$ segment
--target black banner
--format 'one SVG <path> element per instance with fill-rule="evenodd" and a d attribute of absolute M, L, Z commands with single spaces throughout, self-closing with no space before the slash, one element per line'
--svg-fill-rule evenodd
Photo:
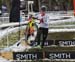
<path fill-rule="evenodd" d="M 75 52 L 47 52 L 45 53 L 46 55 L 45 54 L 46 58 L 51 59 L 75 59 Z"/>
<path fill-rule="evenodd" d="M 44 42 L 44 46 L 56 45 L 63 46 L 75 46 L 75 40 L 47 40 Z M 38 42 L 32 41 L 31 44 L 31 46 L 34 46 L 38 44 Z M 42 40 L 40 43 L 41 45 Z"/>
<path fill-rule="evenodd" d="M 16 60 L 33 60 L 42 59 L 43 58 L 43 54 L 40 52 L 14 52 L 13 55 L 13 59 Z"/>
<path fill-rule="evenodd" d="M 55 40 L 55 45 L 64 46 L 75 46 L 75 40 Z"/>
<path fill-rule="evenodd" d="M 15 52 L 17 53 L 13 53 L 13 60 L 34 60 L 45 59 L 42 57 L 44 57 L 50 59 L 64 59 L 62 60 L 67 59 L 75 59 L 75 52 L 45 52 L 44 56 L 43 56 L 43 52 Z"/>
<path fill-rule="evenodd" d="M 54 45 L 53 44 L 54 40 L 47 40 L 44 42 L 44 46 Z M 38 45 L 38 42 L 32 41 L 31 42 L 31 46 L 35 46 Z M 42 41 L 43 40 L 41 40 L 40 45 Z"/>

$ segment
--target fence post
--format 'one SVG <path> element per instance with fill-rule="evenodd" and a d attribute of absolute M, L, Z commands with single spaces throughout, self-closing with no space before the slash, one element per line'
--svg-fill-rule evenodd
<path fill-rule="evenodd" d="M 9 47 L 9 42 L 8 31 L 10 29 L 7 29 L 7 47 Z"/>

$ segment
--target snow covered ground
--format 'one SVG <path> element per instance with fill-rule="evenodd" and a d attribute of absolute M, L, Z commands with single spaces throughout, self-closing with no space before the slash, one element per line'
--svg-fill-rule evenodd
<path fill-rule="evenodd" d="M 10 62 L 10 61 L 0 56 L 0 62 Z"/>

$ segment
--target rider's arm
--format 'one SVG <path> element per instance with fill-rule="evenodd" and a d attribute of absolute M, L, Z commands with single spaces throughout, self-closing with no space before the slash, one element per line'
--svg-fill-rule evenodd
<path fill-rule="evenodd" d="M 39 15 L 35 15 L 34 17 L 33 15 L 33 19 L 40 20 L 39 17 Z"/>

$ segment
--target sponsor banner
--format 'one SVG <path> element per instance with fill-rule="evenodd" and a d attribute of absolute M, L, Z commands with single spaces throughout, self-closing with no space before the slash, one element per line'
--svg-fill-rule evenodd
<path fill-rule="evenodd" d="M 13 60 L 35 60 L 42 59 L 43 58 L 43 54 L 40 52 L 14 52 L 13 55 Z"/>
<path fill-rule="evenodd" d="M 49 46 L 54 45 L 55 42 L 55 45 L 64 46 L 75 46 L 75 40 L 47 40 L 44 42 L 44 46 Z M 31 46 L 35 46 L 38 45 L 38 42 L 32 41 L 31 44 Z M 41 45 L 42 40 L 40 43 Z"/>
<path fill-rule="evenodd" d="M 75 46 L 75 40 L 55 40 L 55 45 L 64 46 Z"/>
<path fill-rule="evenodd" d="M 54 45 L 53 44 L 54 40 L 47 40 L 44 42 L 44 46 Z M 31 46 L 35 46 L 38 45 L 38 42 L 32 41 L 31 42 Z M 42 39 L 40 43 L 41 45 L 42 41 Z"/>
<path fill-rule="evenodd" d="M 75 52 L 45 52 L 45 57 L 49 59 L 75 59 Z"/>
<path fill-rule="evenodd" d="M 69 59 L 75 59 L 75 52 L 45 52 L 44 56 L 43 53 L 44 52 L 15 52 L 17 53 L 13 53 L 13 60 L 34 60 L 45 59 L 43 57 L 50 59 L 61 59 L 59 60 L 64 59 L 62 60 Z"/>

